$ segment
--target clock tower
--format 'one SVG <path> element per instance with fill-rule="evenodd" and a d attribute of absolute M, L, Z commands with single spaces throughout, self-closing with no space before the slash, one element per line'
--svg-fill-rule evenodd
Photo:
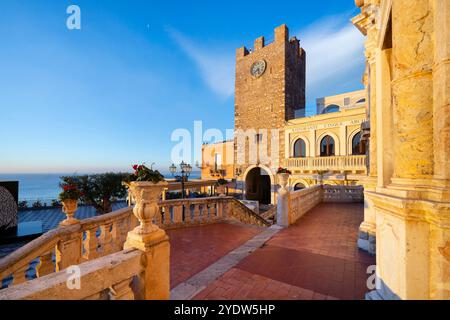
<path fill-rule="evenodd" d="M 275 29 L 274 42 L 266 43 L 263 36 L 255 40 L 253 52 L 244 47 L 237 49 L 236 56 L 235 101 L 235 169 L 242 174 L 241 179 L 246 179 L 245 174 L 251 166 L 263 167 L 273 172 L 280 165 L 285 153 L 285 146 L 284 127 L 289 120 L 305 116 L 305 72 L 306 54 L 295 37 L 289 38 L 289 32 L 286 25 L 281 25 Z M 263 141 L 269 160 L 262 158 L 260 150 Z M 273 134 L 278 136 L 278 148 L 272 148 Z M 258 142 L 256 150 L 257 155 L 252 155 L 256 149 L 249 147 L 249 142 Z M 246 143 L 239 137 L 243 131 L 246 135 Z"/>

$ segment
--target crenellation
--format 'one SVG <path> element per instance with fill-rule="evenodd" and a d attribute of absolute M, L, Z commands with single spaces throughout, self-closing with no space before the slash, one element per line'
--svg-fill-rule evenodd
<path fill-rule="evenodd" d="M 264 36 L 262 36 L 258 38 L 254 41 L 254 49 L 255 51 L 260 49 L 264 48 L 265 44 L 265 40 Z"/>

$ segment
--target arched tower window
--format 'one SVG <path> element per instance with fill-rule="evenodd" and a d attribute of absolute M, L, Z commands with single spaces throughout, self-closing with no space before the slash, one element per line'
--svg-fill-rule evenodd
<path fill-rule="evenodd" d="M 361 141 L 361 132 L 359 132 L 353 137 L 352 142 L 352 154 L 355 155 L 362 155 L 366 154 L 366 145 L 364 141 Z"/>
<path fill-rule="evenodd" d="M 306 145 L 303 139 L 299 139 L 295 142 L 294 147 L 294 158 L 299 158 L 306 157 Z"/>
<path fill-rule="evenodd" d="M 323 157 L 330 156 L 334 156 L 335 154 L 335 142 L 333 138 L 331 136 L 327 135 L 322 140 L 320 146 L 320 155 Z"/>
<path fill-rule="evenodd" d="M 338 105 L 330 105 L 326 107 L 322 112 L 322 114 L 332 113 L 335 112 L 339 112 L 340 108 Z"/>

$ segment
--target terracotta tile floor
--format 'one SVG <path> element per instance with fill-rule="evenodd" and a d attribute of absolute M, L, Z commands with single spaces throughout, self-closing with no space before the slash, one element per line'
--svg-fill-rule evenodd
<path fill-rule="evenodd" d="M 375 258 L 357 249 L 356 243 L 358 234 L 358 228 L 363 219 L 363 206 L 359 204 L 321 204 L 309 212 L 294 225 L 278 233 L 262 248 L 257 250 L 197 295 L 194 299 L 352 299 L 362 299 L 367 291 L 366 282 L 368 276 L 366 272 L 368 266 L 375 263 Z"/>
<path fill-rule="evenodd" d="M 170 239 L 171 249 L 170 264 L 171 270 L 171 289 L 207 267 L 261 232 L 266 229 L 250 225 L 226 223 L 219 223 L 210 225 L 189 228 L 177 229 L 167 231 Z"/>

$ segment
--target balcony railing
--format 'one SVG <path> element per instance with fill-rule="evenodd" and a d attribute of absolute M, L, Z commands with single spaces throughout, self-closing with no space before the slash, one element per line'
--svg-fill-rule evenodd
<path fill-rule="evenodd" d="M 350 156 L 317 157 L 297 158 L 290 158 L 285 160 L 284 166 L 288 168 L 306 171 L 331 170 L 336 171 L 362 171 L 366 172 L 367 168 L 367 157 L 364 155 L 352 155 Z"/>
<path fill-rule="evenodd" d="M 0 260 L 0 289 L 13 286 L 63 270 L 72 265 L 94 260 L 121 251 L 127 238 L 127 233 L 135 228 L 139 223 L 132 211 L 132 207 L 127 207 L 111 213 L 83 220 L 76 224 L 69 226 L 61 226 L 44 234 Z M 237 220 L 243 223 L 252 224 L 259 226 L 269 226 L 271 224 L 233 197 L 209 197 L 211 198 L 167 200 L 159 202 L 160 214 L 156 215 L 154 223 L 164 229 L 181 228 L 220 222 L 226 220 Z"/>

